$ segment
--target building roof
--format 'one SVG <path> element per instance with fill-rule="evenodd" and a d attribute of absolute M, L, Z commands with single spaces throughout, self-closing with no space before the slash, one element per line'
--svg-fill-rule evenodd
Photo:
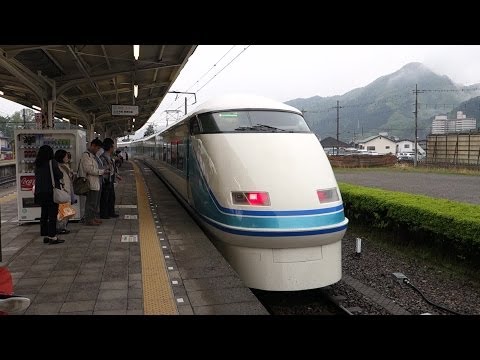
<path fill-rule="evenodd" d="M 345 148 L 349 147 L 349 144 L 346 143 L 341 141 L 336 142 L 338 141 L 334 138 L 332 137 L 328 137 L 320 141 L 321 144 L 323 148 L 338 147 L 345 147 Z"/>
<path fill-rule="evenodd" d="M 369 142 L 373 140 L 378 137 L 382 137 L 394 143 L 395 143 L 395 140 L 392 140 L 389 136 L 381 135 L 373 135 L 375 136 L 371 136 L 362 140 L 358 141 L 358 144 L 361 144 Z"/>
<path fill-rule="evenodd" d="M 89 44 L 87 45 L 0 45 L 0 86 L 4 98 L 28 107 L 41 106 L 39 99 L 50 99 L 49 95 L 55 85 L 56 97 L 55 116 L 68 118 L 72 122 L 87 126 L 95 116 L 94 128 L 103 134 L 108 128 L 114 137 L 123 135 L 132 117 L 125 115 L 112 115 L 112 105 L 139 106 L 135 124 L 137 129 L 143 126 L 155 111 L 168 92 L 170 88 L 196 48 L 196 45 L 140 45 L 139 56 L 136 60 L 132 45 L 112 45 Z"/>

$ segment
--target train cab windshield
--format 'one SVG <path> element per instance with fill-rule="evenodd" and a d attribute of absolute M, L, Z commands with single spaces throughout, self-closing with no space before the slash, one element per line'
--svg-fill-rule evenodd
<path fill-rule="evenodd" d="M 198 115 L 201 128 L 201 133 L 220 133 L 231 132 L 235 133 L 246 132 L 268 132 L 311 133 L 310 129 L 302 116 L 296 113 L 280 111 L 265 111 L 259 110 L 257 111 L 234 111 L 203 114 Z"/>

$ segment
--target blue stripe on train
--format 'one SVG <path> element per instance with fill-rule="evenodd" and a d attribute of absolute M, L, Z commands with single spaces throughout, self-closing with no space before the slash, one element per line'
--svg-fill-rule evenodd
<path fill-rule="evenodd" d="M 219 224 L 212 221 L 204 216 L 201 218 L 210 225 L 214 226 L 218 229 L 228 233 L 239 235 L 255 236 L 264 237 L 280 237 L 287 236 L 285 237 L 298 236 L 305 236 L 332 233 L 342 231 L 347 228 L 347 224 L 332 228 L 325 229 L 288 231 L 253 231 L 242 229 L 233 229 Z"/>
<path fill-rule="evenodd" d="M 226 225 L 245 228 L 267 228 L 276 229 L 280 228 L 285 229 L 314 228 L 338 224 L 345 220 L 343 209 L 343 205 L 322 209 L 287 211 L 270 211 L 238 210 L 225 208 L 220 205 L 208 185 L 201 171 L 197 160 L 191 150 L 190 155 L 189 170 L 194 208 L 200 215 Z M 327 230 L 311 230 L 318 234 L 328 232 Z"/>

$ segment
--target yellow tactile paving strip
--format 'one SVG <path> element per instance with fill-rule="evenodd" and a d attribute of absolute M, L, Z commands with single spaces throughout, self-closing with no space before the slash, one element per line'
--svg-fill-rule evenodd
<path fill-rule="evenodd" d="M 7 202 L 11 200 L 16 198 L 16 192 L 5 196 L 1 198 L 0 199 L 0 204 L 6 203 Z"/>
<path fill-rule="evenodd" d="M 135 175 L 137 192 L 137 205 L 139 216 L 139 236 L 141 255 L 142 274 L 144 309 L 144 315 L 176 315 L 178 313 L 173 294 L 171 289 L 164 259 L 157 235 L 156 226 L 149 207 L 145 184 L 141 175 L 139 167 L 134 163 L 132 163 L 135 171 Z"/>

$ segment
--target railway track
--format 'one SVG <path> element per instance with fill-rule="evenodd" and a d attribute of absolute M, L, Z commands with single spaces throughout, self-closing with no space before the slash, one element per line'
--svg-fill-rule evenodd
<path fill-rule="evenodd" d="M 284 292 L 276 292 L 251 289 L 254 294 L 271 315 L 355 315 L 351 311 L 341 304 L 343 298 L 331 296 L 328 288 L 324 289 L 317 289 L 300 291 Z"/>
<path fill-rule="evenodd" d="M 2 187 L 10 184 L 16 181 L 16 175 L 14 175 L 10 176 L 0 177 L 0 187 Z"/>

